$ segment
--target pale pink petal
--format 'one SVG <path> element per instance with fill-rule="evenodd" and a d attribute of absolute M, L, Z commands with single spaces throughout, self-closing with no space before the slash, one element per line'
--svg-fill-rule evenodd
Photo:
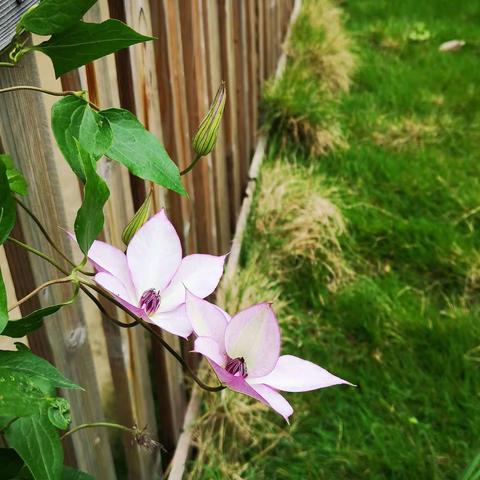
<path fill-rule="evenodd" d="M 88 253 L 88 259 L 90 262 L 98 272 L 107 272 L 118 278 L 126 287 L 131 297 L 136 297 L 136 293 L 133 284 L 130 272 L 128 266 L 126 256 L 121 250 L 107 243 L 96 240 L 93 243 Z M 66 232 L 70 239 L 76 243 L 76 239 L 73 233 L 66 231 Z"/>
<path fill-rule="evenodd" d="M 149 317 L 148 321 L 173 334 L 186 338 L 192 333 L 192 326 L 186 314 L 186 309 L 184 304 L 174 310 L 169 312 L 157 312 Z"/>
<path fill-rule="evenodd" d="M 275 390 L 266 385 L 258 384 L 253 386 L 254 390 L 261 395 L 274 410 L 278 413 L 283 416 L 285 420 L 289 423 L 288 418 L 292 415 L 293 411 L 292 407 L 286 399 L 279 393 Z"/>
<path fill-rule="evenodd" d="M 277 320 L 271 307 L 270 303 L 261 303 L 250 307 L 241 311 L 234 316 L 229 323 L 226 329 L 225 336 L 225 344 L 227 353 L 232 359 L 240 357 L 244 357 L 249 377 L 257 377 L 265 375 L 272 371 L 276 364 L 279 357 L 280 345 L 280 333 Z"/>
<path fill-rule="evenodd" d="M 291 355 L 284 355 L 279 358 L 276 366 L 270 373 L 262 377 L 256 378 L 249 377 L 249 384 L 266 384 L 276 389 L 291 392 L 297 392 L 314 390 L 340 384 L 352 384 L 330 373 L 323 368 L 313 363 Z"/>
<path fill-rule="evenodd" d="M 127 251 L 127 260 L 132 279 L 139 299 L 146 290 L 153 288 L 162 291 L 168 285 L 180 265 L 182 253 L 181 245 L 178 235 L 162 209 L 142 226 L 130 241 Z"/>
<path fill-rule="evenodd" d="M 195 340 L 194 347 L 194 352 L 199 353 L 203 355 L 217 364 L 223 368 L 226 363 L 226 355 L 219 344 L 212 338 L 208 337 L 199 337 Z"/>
<path fill-rule="evenodd" d="M 184 257 L 180 265 L 171 282 L 163 292 L 161 292 L 162 298 L 161 311 L 167 311 L 172 309 L 185 302 L 185 288 L 195 295 L 200 298 L 204 298 L 211 294 L 217 287 L 223 272 L 225 260 L 226 256 L 216 256 L 204 254 L 194 254 Z"/>
<path fill-rule="evenodd" d="M 132 298 L 122 282 L 116 277 L 106 272 L 100 272 L 95 275 L 95 280 L 98 284 L 111 293 L 116 296 L 118 301 L 129 310 L 136 315 L 140 317 L 144 317 L 145 313 L 142 309 L 138 308 L 135 304 L 135 299 Z"/>
<path fill-rule="evenodd" d="M 209 362 L 214 370 L 217 376 L 221 383 L 225 384 L 229 388 L 237 392 L 250 396 L 263 403 L 267 405 L 267 401 L 252 387 L 246 382 L 244 378 L 240 376 L 236 376 L 232 375 L 213 361 L 209 360 Z"/>
<path fill-rule="evenodd" d="M 225 330 L 227 326 L 227 318 L 225 313 L 218 307 L 194 295 L 187 290 L 186 295 L 186 307 L 187 315 L 191 323 L 193 330 L 198 337 L 209 337 L 215 340 L 223 352 L 225 351 Z"/>

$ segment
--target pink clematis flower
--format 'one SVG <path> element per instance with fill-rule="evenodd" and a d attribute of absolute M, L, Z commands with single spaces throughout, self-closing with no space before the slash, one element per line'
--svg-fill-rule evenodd
<path fill-rule="evenodd" d="M 196 336 L 194 351 L 203 354 L 209 361 L 220 381 L 232 390 L 248 395 L 268 405 L 284 417 L 286 421 L 293 412 L 292 407 L 278 391 L 297 392 L 314 390 L 340 384 L 351 384 L 313 363 L 291 355 L 280 355 L 280 333 L 278 323 L 270 303 L 260 303 L 244 309 L 230 319 L 228 314 L 216 306 L 187 291 L 186 304 L 187 313 Z"/>
<path fill-rule="evenodd" d="M 88 253 L 88 258 L 98 272 L 95 276 L 95 281 L 104 288 L 115 295 L 122 304 L 133 313 L 169 332 L 187 338 L 192 332 L 192 327 L 186 315 L 185 302 L 185 287 L 202 299 L 215 290 L 223 273 L 225 257 L 202 254 L 194 254 L 182 258 L 182 247 L 178 236 L 163 209 L 152 217 L 138 230 L 129 243 L 126 253 L 104 242 L 95 241 Z"/>

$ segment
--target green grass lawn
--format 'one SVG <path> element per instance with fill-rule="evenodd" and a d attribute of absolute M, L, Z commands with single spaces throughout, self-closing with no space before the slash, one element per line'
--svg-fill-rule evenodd
<path fill-rule="evenodd" d="M 276 298 L 283 335 L 283 351 L 309 359 L 359 386 L 286 395 L 296 411 L 290 428 L 272 413 L 245 411 L 229 397 L 210 401 L 215 413 L 206 417 L 211 440 L 199 434 L 199 446 L 209 443 L 192 478 L 292 479 L 474 479 L 476 473 L 462 474 L 480 451 L 480 133 L 480 3 L 473 1 L 419 0 L 349 0 L 342 2 L 345 29 L 353 41 L 351 47 L 331 31 L 323 0 L 307 0 L 307 9 L 298 22 L 290 47 L 292 54 L 284 80 L 266 91 L 264 117 L 273 134 L 243 252 L 244 268 L 233 293 L 226 293 L 225 305 Z M 455 53 L 439 53 L 438 45 L 454 38 L 465 39 L 467 45 Z M 354 50 L 356 61 L 343 53 L 346 47 Z M 418 32 L 426 32 L 422 41 L 415 41 Z M 347 77 L 356 62 L 350 85 Z M 221 442 L 214 435 L 222 430 Z"/>

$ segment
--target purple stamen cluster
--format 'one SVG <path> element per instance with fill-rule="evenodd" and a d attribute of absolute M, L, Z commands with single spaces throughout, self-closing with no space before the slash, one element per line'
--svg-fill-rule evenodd
<path fill-rule="evenodd" d="M 153 288 L 152 288 L 145 291 L 142 295 L 139 304 L 140 308 L 144 309 L 147 315 L 151 315 L 155 313 L 158 309 L 161 301 L 159 292 Z"/>
<path fill-rule="evenodd" d="M 229 359 L 229 360 L 226 365 L 225 370 L 231 374 L 240 376 L 244 378 L 248 375 L 247 369 L 245 361 L 243 357 L 238 357 L 234 359 Z"/>

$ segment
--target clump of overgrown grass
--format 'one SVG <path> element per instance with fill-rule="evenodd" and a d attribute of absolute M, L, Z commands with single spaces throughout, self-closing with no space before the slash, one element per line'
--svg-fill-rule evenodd
<path fill-rule="evenodd" d="M 292 30 L 292 40 L 287 50 L 290 59 L 299 59 L 315 76 L 329 93 L 336 94 L 340 92 L 348 92 L 351 84 L 351 77 L 356 62 L 352 50 L 352 43 L 343 26 L 343 11 L 332 2 L 328 0 L 307 0 L 299 17 Z"/>
<path fill-rule="evenodd" d="M 277 83 L 269 82 L 265 88 L 263 106 L 263 122 L 266 128 L 279 139 L 282 146 L 287 142 L 297 146 L 299 151 L 312 156 L 324 155 L 336 148 L 346 146 L 345 138 L 341 130 L 334 99 L 338 93 L 348 91 L 350 84 L 350 76 L 355 63 L 350 47 L 350 41 L 342 27 L 340 10 L 327 0 L 307 0 L 292 30 L 292 39 L 287 51 L 289 60 L 285 73 Z"/>
<path fill-rule="evenodd" d="M 323 272 L 323 283 L 332 291 L 353 274 L 345 260 L 339 240 L 347 230 L 345 220 L 338 205 L 341 201 L 337 188 L 327 185 L 324 178 L 315 174 L 312 168 L 305 168 L 289 163 L 285 160 L 268 162 L 262 170 L 262 181 L 256 204 L 255 229 L 260 242 L 266 244 L 269 252 L 268 261 L 271 269 L 278 278 L 287 279 L 294 269 L 299 270 L 307 264 L 318 272 Z"/>

